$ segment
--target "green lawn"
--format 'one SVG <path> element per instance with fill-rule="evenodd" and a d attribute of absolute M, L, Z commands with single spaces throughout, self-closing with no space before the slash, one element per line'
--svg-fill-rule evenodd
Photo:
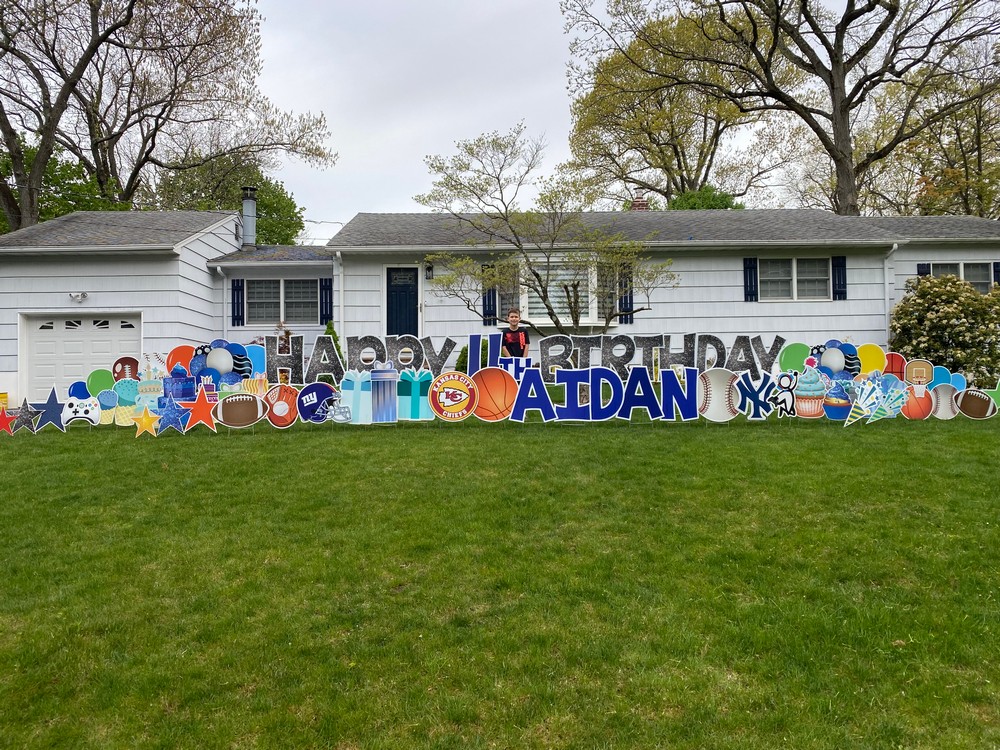
<path fill-rule="evenodd" d="M 961 418 L 950 422 L 889 420 L 843 428 L 830 423 L 521 425 L 433 424 L 364 428 L 345 426 L 140 437 L 129 428 L 0 435 L 5 482 L 0 495 L 0 747 L 23 748 L 733 748 L 1000 748 L 1000 421 L 974 422 Z"/>

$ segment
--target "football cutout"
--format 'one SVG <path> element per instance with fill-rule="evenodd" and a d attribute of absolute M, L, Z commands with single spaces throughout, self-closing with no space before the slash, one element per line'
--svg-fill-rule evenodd
<path fill-rule="evenodd" d="M 954 400 L 959 411 L 969 418 L 979 420 L 991 418 L 997 414 L 997 406 L 989 395 L 980 389 L 967 389 L 957 393 Z"/>
<path fill-rule="evenodd" d="M 510 416 L 517 396 L 518 386 L 513 376 L 502 368 L 487 367 L 476 372 L 471 377 L 479 392 L 478 401 L 473 411 L 474 415 L 482 421 L 495 422 L 506 419 Z"/>
<path fill-rule="evenodd" d="M 218 402 L 213 409 L 213 415 L 217 422 L 227 427 L 240 429 L 251 426 L 265 417 L 269 410 L 267 404 L 254 394 L 242 393 L 236 393 L 225 397 Z"/>
<path fill-rule="evenodd" d="M 272 387 L 265 395 L 264 401 L 268 408 L 267 419 L 272 425 L 280 429 L 286 429 L 296 422 L 298 418 L 298 408 L 297 404 L 298 392 L 293 386 L 283 384 Z"/>
<path fill-rule="evenodd" d="M 137 358 L 129 356 L 123 356 L 116 360 L 112 369 L 113 380 L 117 382 L 124 380 L 140 380 L 139 367 L 139 363 Z"/>

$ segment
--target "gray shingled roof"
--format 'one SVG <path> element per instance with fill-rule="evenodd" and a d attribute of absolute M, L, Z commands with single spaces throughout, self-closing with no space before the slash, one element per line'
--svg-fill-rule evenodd
<path fill-rule="evenodd" d="M 285 246 L 260 245 L 233 252 L 210 261 L 211 264 L 267 262 L 330 262 L 335 251 L 327 246 Z"/>
<path fill-rule="evenodd" d="M 53 219 L 40 224 L 0 236 L 0 248 L 27 248 L 76 247 L 82 248 L 140 246 L 172 247 L 198 232 L 207 229 L 234 212 L 180 211 L 99 211 L 95 212 L 77 212 Z"/>
<path fill-rule="evenodd" d="M 668 243 L 727 243 L 830 242 L 892 242 L 905 238 L 892 230 L 857 218 L 840 216 L 827 211 L 804 209 L 765 209 L 730 211 L 719 210 L 648 212 L 589 212 L 581 215 L 587 225 L 622 233 L 628 239 Z M 443 214 L 378 214 L 360 213 L 328 242 L 328 246 L 342 248 L 368 248 L 402 246 L 462 246 L 477 235 L 454 216 Z"/>
<path fill-rule="evenodd" d="M 925 239 L 993 239 L 1000 238 L 1000 222 L 972 216 L 903 216 L 901 217 L 860 217 L 853 220 L 914 240 Z"/>

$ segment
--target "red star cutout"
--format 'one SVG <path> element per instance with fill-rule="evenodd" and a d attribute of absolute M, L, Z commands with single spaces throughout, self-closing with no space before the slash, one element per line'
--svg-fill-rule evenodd
<path fill-rule="evenodd" d="M 5 432 L 13 435 L 11 426 L 15 419 L 16 418 L 8 414 L 5 407 L 0 409 L 0 433 Z"/>
<path fill-rule="evenodd" d="M 215 405 L 209 401 L 203 386 L 199 386 L 198 394 L 195 401 L 191 401 L 179 402 L 182 407 L 191 410 L 190 414 L 186 427 L 185 432 L 191 431 L 194 426 L 200 423 L 205 425 L 214 432 L 218 432 L 212 410 Z"/>

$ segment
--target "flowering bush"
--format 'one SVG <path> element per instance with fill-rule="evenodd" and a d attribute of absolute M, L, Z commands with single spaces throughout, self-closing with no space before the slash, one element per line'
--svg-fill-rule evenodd
<path fill-rule="evenodd" d="M 890 325 L 890 348 L 908 359 L 922 358 L 964 374 L 979 387 L 992 388 L 1000 377 L 1000 286 L 995 285 L 988 295 L 980 294 L 968 283 L 951 275 L 939 277 L 924 276 L 908 279 L 904 296 L 894 308 Z"/>

